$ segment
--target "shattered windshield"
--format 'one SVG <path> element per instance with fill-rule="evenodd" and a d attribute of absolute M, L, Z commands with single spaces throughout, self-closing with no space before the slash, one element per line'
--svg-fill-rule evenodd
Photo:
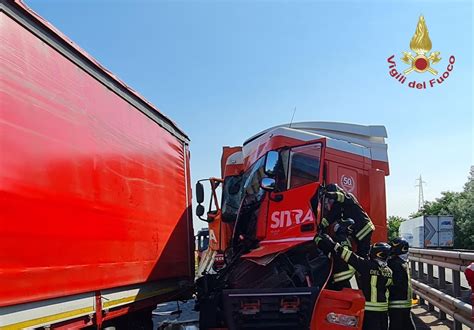
<path fill-rule="evenodd" d="M 260 187 L 261 179 L 265 176 L 264 171 L 264 157 L 262 157 L 244 173 L 240 175 L 226 177 L 224 181 L 222 203 L 222 219 L 226 222 L 231 222 L 236 220 L 238 211 L 242 201 L 243 196 L 245 196 L 244 207 L 247 207 L 261 201 L 264 194 L 264 192 Z"/>
<path fill-rule="evenodd" d="M 242 187 L 243 183 L 243 178 L 242 174 L 237 176 L 230 176 L 225 178 L 223 187 L 222 204 L 222 218 L 224 222 L 231 222 L 235 221 L 237 217 L 237 213 L 240 206 L 242 193 L 243 191 Z"/>

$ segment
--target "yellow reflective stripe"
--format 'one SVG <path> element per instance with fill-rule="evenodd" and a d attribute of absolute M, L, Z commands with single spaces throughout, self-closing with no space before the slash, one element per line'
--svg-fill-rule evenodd
<path fill-rule="evenodd" d="M 344 194 L 340 192 L 336 192 L 337 197 L 337 201 L 341 203 L 344 202 L 345 199 L 345 195 Z"/>
<path fill-rule="evenodd" d="M 365 310 L 368 311 L 382 312 L 386 312 L 388 309 L 389 308 L 375 307 L 365 307 Z"/>
<path fill-rule="evenodd" d="M 341 282 L 346 280 L 350 280 L 353 276 L 353 274 L 349 274 L 349 275 L 344 276 L 346 277 L 342 277 L 334 278 L 333 281 L 335 283 Z"/>
<path fill-rule="evenodd" d="M 388 309 L 388 303 L 386 302 L 366 302 L 365 305 L 365 310 L 370 311 L 387 311 Z"/>
<path fill-rule="evenodd" d="M 353 273 L 352 270 L 348 270 L 346 271 L 339 272 L 335 274 L 334 273 L 334 277 L 340 277 L 340 276 L 348 274 L 352 274 Z"/>
<path fill-rule="evenodd" d="M 341 252 L 341 257 L 344 261 L 348 262 L 350 257 L 352 253 L 353 252 L 346 247 L 343 247 L 342 254 Z"/>
<path fill-rule="evenodd" d="M 108 308 L 113 307 L 117 305 L 129 303 L 137 301 L 142 300 L 159 295 L 160 295 L 172 292 L 177 290 L 179 288 L 177 287 L 167 287 L 169 288 L 165 288 L 149 292 L 142 293 L 138 293 L 137 295 L 127 297 L 114 300 L 107 301 L 103 303 L 103 308 Z"/>
<path fill-rule="evenodd" d="M 404 306 L 400 305 L 395 306 L 389 305 L 389 307 L 387 308 L 392 309 L 403 309 L 407 308 L 407 309 L 412 307 L 411 304 L 409 305 Z"/>
<path fill-rule="evenodd" d="M 54 323 L 59 320 L 64 320 L 71 319 L 78 316 L 82 315 L 86 315 L 94 312 L 94 307 L 87 307 L 83 308 L 46 316 L 21 322 L 0 327 L 3 330 L 8 329 L 8 330 L 28 328 L 37 326 L 41 324 L 49 324 Z"/>
<path fill-rule="evenodd" d="M 323 239 L 319 236 L 317 236 L 314 238 L 314 242 L 317 244 Z"/>
<path fill-rule="evenodd" d="M 369 222 L 356 234 L 356 238 L 359 240 L 363 239 L 366 235 L 375 229 L 375 227 L 372 222 Z"/>
<path fill-rule="evenodd" d="M 349 270 L 341 272 L 334 274 L 334 278 L 337 278 L 349 275 L 350 276 L 352 276 L 353 275 L 355 271 L 353 269 L 349 269 Z"/>
<path fill-rule="evenodd" d="M 389 302 L 389 305 L 396 305 L 407 304 L 411 305 L 411 298 L 410 300 L 406 300 L 392 301 Z"/>
<path fill-rule="evenodd" d="M 345 257 L 347 253 L 347 248 L 345 247 L 344 246 L 341 253 L 341 257 L 344 261 L 345 259 Z"/>
<path fill-rule="evenodd" d="M 388 306 L 388 302 L 372 302 L 368 301 L 367 303 L 367 300 L 365 304 L 366 306 L 383 307 Z"/>
<path fill-rule="evenodd" d="M 349 261 L 351 254 L 352 256 L 352 251 L 346 248 L 347 251 L 346 256 L 344 260 L 347 262 Z"/>
<path fill-rule="evenodd" d="M 341 272 L 334 274 L 333 278 L 334 282 L 339 282 L 348 279 L 352 278 L 355 272 L 355 269 L 351 266 L 349 266 L 349 270 Z"/>
<path fill-rule="evenodd" d="M 386 285 L 386 289 L 385 296 L 387 302 L 389 300 L 389 296 L 390 294 L 389 289 L 388 287 L 392 285 L 393 281 L 392 282 L 392 278 L 389 278 L 387 281 Z"/>
<path fill-rule="evenodd" d="M 371 298 L 370 302 L 375 303 L 377 302 L 377 283 L 378 277 L 375 275 L 371 275 Z"/>
<path fill-rule="evenodd" d="M 13 324 L 8 325 L 0 327 L 1 330 L 7 329 L 11 330 L 16 329 L 21 329 L 29 327 L 33 327 L 37 326 L 41 324 L 51 324 L 55 323 L 60 320 L 68 320 L 82 315 L 86 315 L 95 312 L 95 310 L 92 306 L 83 308 L 46 316 Z M 159 295 L 175 291 L 179 289 L 179 287 L 169 287 L 146 293 L 140 293 L 136 295 L 118 299 L 104 302 L 103 304 L 103 308 L 108 308 L 116 306 L 116 305 L 125 304 L 145 299 Z"/>
<path fill-rule="evenodd" d="M 360 240 L 365 237 L 368 233 L 367 229 L 363 229 L 356 233 L 356 237 L 359 241 Z"/>
<path fill-rule="evenodd" d="M 410 300 L 405 300 L 393 301 L 389 301 L 389 308 L 410 308 L 412 304 L 411 297 Z"/>
<path fill-rule="evenodd" d="M 372 222 L 368 222 L 356 235 L 357 238 L 360 239 L 361 239 L 367 235 L 367 234 L 375 229 L 375 227 Z"/>
<path fill-rule="evenodd" d="M 327 219 L 325 218 L 324 217 L 321 221 L 321 224 L 325 227 L 329 226 L 329 223 Z"/>

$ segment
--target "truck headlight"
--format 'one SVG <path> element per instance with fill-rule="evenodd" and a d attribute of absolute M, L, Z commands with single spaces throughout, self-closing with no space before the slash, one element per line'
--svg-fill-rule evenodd
<path fill-rule="evenodd" d="M 328 314 L 326 318 L 329 323 L 332 323 L 350 327 L 357 327 L 358 322 L 358 318 L 355 316 L 351 315 L 339 314 L 332 312 Z"/>

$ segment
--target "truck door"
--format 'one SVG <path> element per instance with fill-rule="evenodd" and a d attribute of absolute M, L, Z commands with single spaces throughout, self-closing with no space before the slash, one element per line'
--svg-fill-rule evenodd
<path fill-rule="evenodd" d="M 196 185 L 196 194 L 198 205 L 196 209 L 196 215 L 202 220 L 208 223 L 209 233 L 209 249 L 221 253 L 226 249 L 229 243 L 232 231 L 232 225 L 223 221 L 222 216 L 222 210 L 218 202 L 221 200 L 222 188 L 224 182 L 222 179 L 214 178 L 199 180 Z M 204 190 L 202 182 L 207 180 L 210 184 L 210 195 L 208 199 L 208 210 L 205 217 L 201 217 L 205 214 L 205 209 L 202 205 L 204 202 Z"/>
<path fill-rule="evenodd" d="M 318 141 L 280 150 L 279 155 L 280 168 L 275 174 L 275 187 L 274 191 L 268 193 L 268 208 L 265 240 L 277 242 L 302 241 L 311 239 L 314 236 L 316 228 L 316 219 L 310 205 L 310 200 L 323 180 L 324 148 L 324 142 L 320 140 Z"/>

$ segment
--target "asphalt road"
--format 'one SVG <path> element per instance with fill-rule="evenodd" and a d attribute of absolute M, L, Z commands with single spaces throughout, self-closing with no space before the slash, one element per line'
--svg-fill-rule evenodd
<path fill-rule="evenodd" d="M 164 330 L 177 329 L 196 330 L 198 329 L 197 325 L 199 316 L 198 312 L 193 311 L 194 305 L 194 301 L 191 300 L 187 302 L 179 304 L 179 308 L 182 312 L 179 314 L 169 316 L 163 315 L 159 315 L 171 311 L 176 311 L 177 307 L 176 302 L 165 303 L 158 305 L 156 310 L 153 313 L 154 330 Z M 423 306 L 417 305 L 412 308 L 412 314 L 417 330 L 427 330 L 431 329 L 442 330 L 448 330 L 453 328 L 453 319 L 448 315 L 446 320 L 439 320 L 437 317 L 437 312 L 432 312 L 428 311 L 427 306 Z M 181 329 L 178 324 L 186 324 Z M 468 326 L 463 326 L 463 330 L 468 330 Z"/>
<path fill-rule="evenodd" d="M 448 314 L 446 320 L 439 320 L 437 317 L 437 312 L 429 312 L 426 306 L 421 306 L 417 305 L 412 308 L 412 313 L 413 319 L 415 323 L 416 329 L 423 330 L 435 329 L 438 330 L 446 330 L 453 329 L 453 320 Z M 469 328 L 463 325 L 462 330 L 468 330 Z"/>
<path fill-rule="evenodd" d="M 153 318 L 154 330 L 161 329 L 182 329 L 184 328 L 179 328 L 178 324 L 185 325 L 184 329 L 189 330 L 198 329 L 197 325 L 199 318 L 199 312 L 194 311 L 194 300 L 188 300 L 186 303 L 179 302 L 179 309 L 181 312 L 170 315 L 165 315 L 171 312 L 175 312 L 178 310 L 178 306 L 176 302 L 163 303 L 158 305 L 156 310 L 153 311 Z"/>

